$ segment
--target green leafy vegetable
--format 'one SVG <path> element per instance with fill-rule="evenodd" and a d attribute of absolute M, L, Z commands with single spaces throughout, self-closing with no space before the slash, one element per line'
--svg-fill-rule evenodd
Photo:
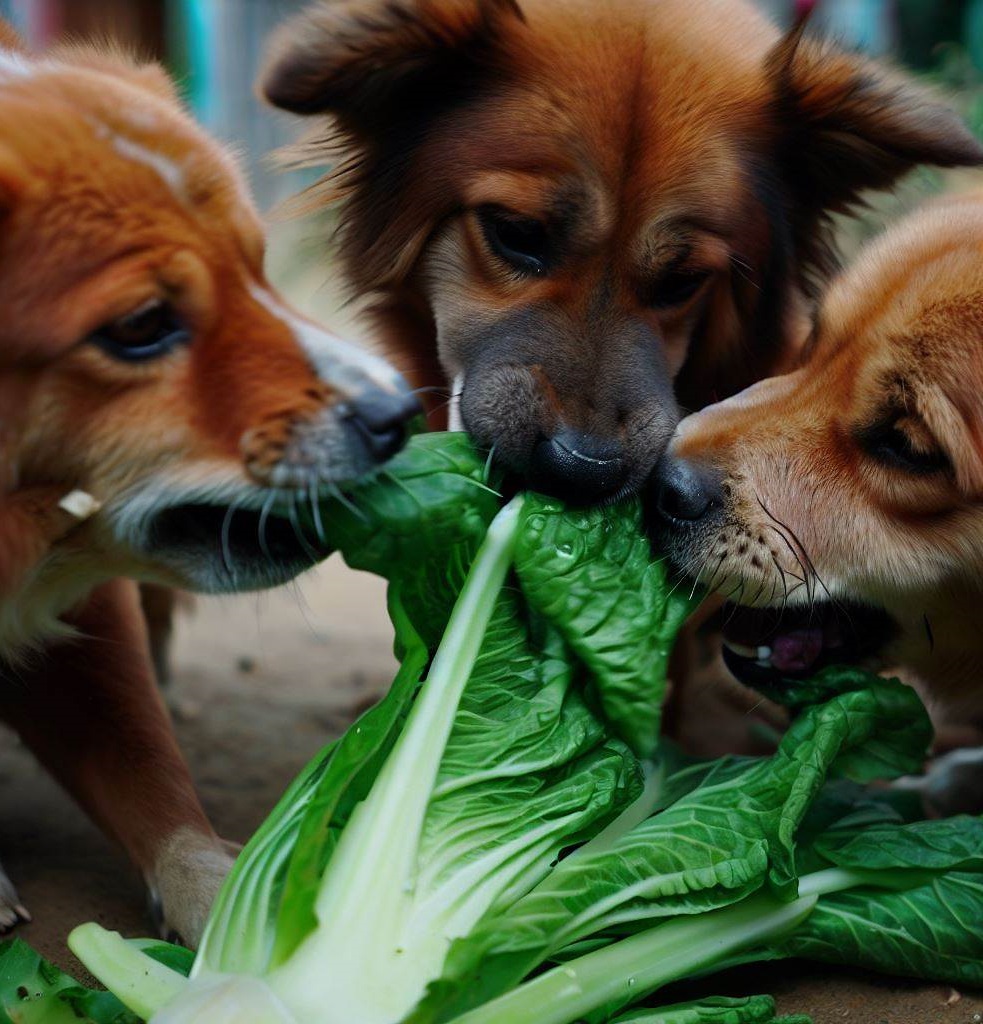
<path fill-rule="evenodd" d="M 632 502 L 614 515 L 605 509 L 565 513 L 559 504 L 532 495 L 527 498 L 527 520 L 517 544 L 516 569 L 525 596 L 531 607 L 555 624 L 572 652 L 589 670 L 607 721 L 641 757 L 653 757 L 658 746 L 662 688 L 675 638 L 692 608 L 692 599 L 668 587 L 663 563 L 652 560 L 649 543 L 641 529 L 641 508 Z"/>
<path fill-rule="evenodd" d="M 737 902 L 766 886 L 787 901 L 797 894 L 796 832 L 829 774 L 848 770 L 865 782 L 875 768 L 890 767 L 899 775 L 917 766 L 927 735 L 925 715 L 913 690 L 871 678 L 868 690 L 850 690 L 811 709 L 794 723 L 773 758 L 750 762 L 716 783 L 709 779 L 660 813 L 653 814 L 620 834 L 609 830 L 606 842 L 590 844 L 565 859 L 533 890 L 499 915 L 491 916 L 452 949 L 443 980 L 432 989 L 423 1019 L 447 1019 L 516 985 L 549 958 L 587 937 L 630 932 L 663 918 L 699 914 Z M 884 735 L 900 744 L 890 757 L 881 747 Z"/>
<path fill-rule="evenodd" d="M 930 734 L 927 717 L 911 689 L 852 669 L 832 669 L 790 690 L 798 716 L 773 757 L 689 764 L 656 742 L 667 659 L 691 601 L 672 590 L 663 565 L 649 554 L 636 502 L 586 513 L 526 494 L 502 509 L 485 464 L 458 435 L 418 437 L 386 472 L 303 522 L 338 547 L 352 565 L 386 575 L 400 669 L 390 693 L 304 771 L 242 854 L 217 902 L 189 981 L 157 964 L 141 984 L 141 955 L 119 938 L 90 925 L 72 935 L 71 948 L 133 1011 L 163 1024 L 506 1024 L 771 1022 L 771 1000 L 719 1001 L 617 1015 L 677 979 L 756 959 L 798 955 L 974 984 L 983 984 L 983 958 L 976 922 L 983 918 L 982 823 L 918 822 L 897 802 L 866 784 L 919 770 Z"/>
<path fill-rule="evenodd" d="M 757 996 L 736 999 L 716 998 L 697 1003 L 690 1003 L 637 1011 L 619 1017 L 611 1024 L 810 1024 L 806 1017 L 777 1017 L 774 1000 L 767 996 Z"/>
<path fill-rule="evenodd" d="M 131 1012 L 113 994 L 86 989 L 42 957 L 21 940 L 0 941 L 0 1024 L 139 1024 L 140 1018 Z M 186 975 L 190 970 L 193 956 L 189 951 L 163 943 L 150 941 L 136 944 L 142 963 L 156 961 Z"/>

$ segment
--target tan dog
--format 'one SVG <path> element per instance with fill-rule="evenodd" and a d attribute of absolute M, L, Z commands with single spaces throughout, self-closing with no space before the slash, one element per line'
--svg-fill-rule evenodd
<path fill-rule="evenodd" d="M 500 461 L 535 487 L 582 503 L 609 500 L 639 488 L 664 450 L 680 416 L 793 364 L 811 298 L 831 265 L 829 214 L 848 209 L 864 189 L 887 187 L 918 162 L 951 165 L 980 162 L 983 152 L 950 112 L 910 82 L 872 62 L 779 30 L 744 0 L 325 0 L 286 26 L 275 43 L 262 88 L 274 104 L 318 119 L 299 160 L 334 165 L 334 173 L 306 197 L 311 205 L 339 202 L 342 266 L 355 294 L 369 303 L 374 323 L 417 384 L 452 391 L 461 424 Z"/>
<path fill-rule="evenodd" d="M 296 529 L 296 504 L 374 468 L 402 444 L 404 421 L 419 408 L 389 365 L 341 341 L 289 310 L 264 279 L 264 234 L 243 182 L 229 156 L 191 122 L 163 71 L 94 49 L 67 49 L 32 59 L 5 33 L 0 50 L 0 202 L 4 225 L 0 259 L 0 714 L 136 863 L 161 904 L 165 925 L 193 943 L 229 858 L 205 819 L 156 691 L 135 579 L 195 590 L 230 591 L 274 585 L 294 576 L 324 553 L 323 542 Z M 25 913 L 0 873 L 0 931 Z"/>
<path fill-rule="evenodd" d="M 884 234 L 832 285 L 820 309 L 805 365 L 794 373 L 760 383 L 734 398 L 683 421 L 653 481 L 656 533 L 679 566 L 704 584 L 742 605 L 726 626 L 729 664 L 750 685 L 811 672 L 825 663 L 862 660 L 875 667 L 902 667 L 944 717 L 983 721 L 983 272 L 983 192 L 935 200 Z"/>

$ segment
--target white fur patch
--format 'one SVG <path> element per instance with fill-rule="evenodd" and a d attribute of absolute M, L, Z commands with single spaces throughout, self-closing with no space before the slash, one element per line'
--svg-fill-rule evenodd
<path fill-rule="evenodd" d="M 77 519 L 82 521 L 90 518 L 98 512 L 102 506 L 100 502 L 90 494 L 81 490 L 73 490 L 59 502 L 59 507 Z"/>
<path fill-rule="evenodd" d="M 8 50 L 0 50 L 0 81 L 7 79 L 20 79 L 27 78 L 35 74 L 38 65 L 22 53 Z"/>
<path fill-rule="evenodd" d="M 184 172 L 180 165 L 169 158 L 127 138 L 115 134 L 112 141 L 114 148 L 125 158 L 145 165 L 153 169 L 179 199 L 185 201 L 187 197 Z"/>
<path fill-rule="evenodd" d="M 253 298 L 292 331 L 297 341 L 308 355 L 321 379 L 344 394 L 354 396 L 364 390 L 366 380 L 385 391 L 397 394 L 404 386 L 401 377 L 388 362 L 359 346 L 346 341 L 306 320 L 287 308 L 268 290 L 252 285 L 250 291 Z"/>
<path fill-rule="evenodd" d="M 449 409 L 449 418 L 448 427 L 449 431 L 463 432 L 465 428 L 461 411 L 461 398 L 465 385 L 465 375 L 463 372 L 456 375 L 453 381 Z"/>

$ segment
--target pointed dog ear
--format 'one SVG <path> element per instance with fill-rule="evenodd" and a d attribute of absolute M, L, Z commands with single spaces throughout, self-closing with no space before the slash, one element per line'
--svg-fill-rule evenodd
<path fill-rule="evenodd" d="M 469 55 L 476 55 L 497 35 L 506 19 L 523 19 L 517 0 L 338 0 L 317 4 L 287 23 L 274 37 L 260 89 L 270 104 L 298 114 L 331 113 L 350 125 L 368 117 L 411 81 L 439 80 L 441 72 Z"/>
<path fill-rule="evenodd" d="M 802 203 L 825 212 L 843 211 L 853 205 L 865 189 L 885 189 L 918 164 L 930 164 L 945 167 L 968 166 L 983 164 L 983 149 L 954 112 L 923 89 L 868 59 L 840 51 L 804 37 L 804 22 L 785 37 L 770 56 L 769 71 L 778 107 L 779 147 L 789 184 Z"/>

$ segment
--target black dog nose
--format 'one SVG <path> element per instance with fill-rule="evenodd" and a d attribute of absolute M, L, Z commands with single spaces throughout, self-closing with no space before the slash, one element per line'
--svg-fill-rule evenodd
<path fill-rule="evenodd" d="M 423 412 L 419 399 L 414 395 L 406 393 L 393 393 L 375 389 L 364 393 L 350 402 L 350 411 L 346 420 L 356 431 L 370 453 L 382 463 L 402 448 L 407 436 L 407 423 Z"/>
<path fill-rule="evenodd" d="M 667 455 L 662 458 L 656 467 L 653 483 L 656 509 L 663 519 L 676 523 L 694 523 L 704 518 L 711 509 L 720 505 L 723 497 L 721 476 L 709 467 L 674 458 Z"/>
<path fill-rule="evenodd" d="M 576 505 L 593 504 L 615 495 L 627 482 L 630 468 L 621 448 L 614 442 L 565 428 L 552 437 L 540 440 L 534 448 L 527 472 L 527 483 L 533 489 Z"/>

